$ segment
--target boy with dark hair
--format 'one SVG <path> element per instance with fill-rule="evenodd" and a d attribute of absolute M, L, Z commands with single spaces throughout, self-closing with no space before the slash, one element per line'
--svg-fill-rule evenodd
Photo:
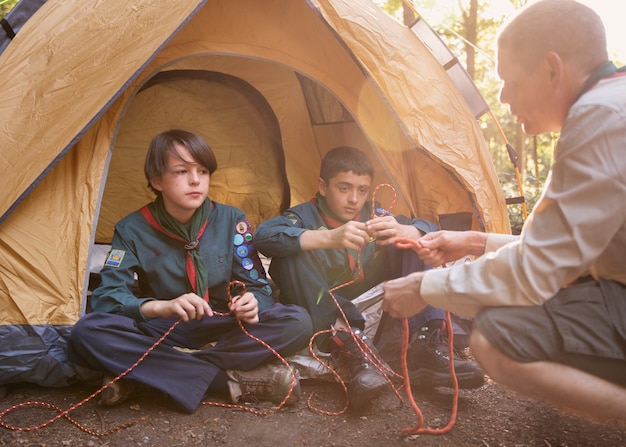
<path fill-rule="evenodd" d="M 137 382 L 167 393 L 185 412 L 193 412 L 207 392 L 228 393 L 236 403 L 250 394 L 260 400 L 270 400 L 280 404 L 292 387 L 290 403 L 296 402 L 299 394 L 299 382 L 291 369 L 277 362 L 275 354 L 243 332 L 238 322 L 242 322 L 248 332 L 267 343 L 283 356 L 291 355 L 306 346 L 312 332 L 310 319 L 305 310 L 297 306 L 275 303 L 262 266 L 253 245 L 253 232 L 242 210 L 208 200 L 210 177 L 217 167 L 215 156 L 204 140 L 191 132 L 174 129 L 155 136 L 149 146 L 144 168 L 149 187 L 158 195 L 155 201 L 129 215 L 116 224 L 110 253 L 101 272 L 102 283 L 91 295 L 92 313 L 86 314 L 75 324 L 70 339 L 70 354 L 76 361 L 105 372 L 105 384 L 127 370 L 179 319 L 183 321 L 126 376 L 102 391 L 101 401 L 106 405 L 123 403 Z M 242 282 L 247 290 L 229 301 L 231 281 Z M 139 298 L 132 293 L 135 274 L 141 290 Z"/>
<path fill-rule="evenodd" d="M 363 339 L 374 354 L 378 356 L 376 348 L 364 334 L 365 320 L 363 315 L 352 301 L 382 281 L 423 269 L 424 265 L 412 251 L 395 248 L 394 241 L 398 238 L 418 239 L 426 233 L 437 230 L 436 225 L 425 220 L 389 215 L 374 217 L 370 199 L 374 171 L 370 161 L 362 151 L 351 147 L 337 147 L 326 154 L 321 165 L 318 193 L 314 199 L 286 210 L 281 215 L 260 224 L 257 230 L 255 245 L 260 252 L 271 258 L 270 274 L 280 290 L 280 301 L 304 306 L 312 316 L 314 332 L 333 328 L 339 331 L 333 337 L 317 337 L 319 350 L 330 352 L 335 362 L 346 367 L 350 374 L 348 393 L 350 408 L 358 410 L 378 396 L 385 386 L 386 378 L 363 355 L 353 337 Z M 417 385 L 451 386 L 448 351 L 441 334 L 445 313 L 439 309 L 430 308 L 412 319 L 413 334 L 409 357 L 412 381 Z M 454 365 L 462 387 L 476 387 L 482 385 L 484 378 L 482 371 L 472 362 L 463 361 L 457 358 Z M 333 293 L 348 321 L 342 319 L 339 310 L 328 290 L 354 280 L 359 273 L 363 275 L 362 279 L 339 289 Z M 381 323 L 379 327 L 381 344 L 391 335 L 384 333 L 394 325 Z M 383 350 L 382 359 L 399 360 L 390 357 Z M 358 271 L 358 259 L 362 272 Z"/>

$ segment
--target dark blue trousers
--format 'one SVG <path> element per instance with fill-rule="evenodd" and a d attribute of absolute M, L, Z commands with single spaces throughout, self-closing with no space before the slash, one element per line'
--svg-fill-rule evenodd
<path fill-rule="evenodd" d="M 277 358 L 270 350 L 248 336 L 242 331 L 234 317 L 212 316 L 199 321 L 181 322 L 164 341 L 125 377 L 157 389 L 167 394 L 185 411 L 191 413 L 196 409 L 219 370 L 237 369 L 248 370 Z M 71 333 L 69 343 L 70 359 L 76 363 L 119 375 L 136 362 L 177 320 L 160 318 L 144 322 L 138 322 L 128 317 L 106 313 L 91 313 L 82 317 L 75 325 Z M 277 303 L 259 313 L 259 323 L 245 324 L 246 330 L 271 346 L 283 356 L 292 355 L 307 346 L 312 333 L 312 323 L 306 311 L 302 307 Z M 190 353 L 173 348 L 174 346 L 198 350 Z M 205 347 L 209 343 L 216 343 L 209 347 Z"/>

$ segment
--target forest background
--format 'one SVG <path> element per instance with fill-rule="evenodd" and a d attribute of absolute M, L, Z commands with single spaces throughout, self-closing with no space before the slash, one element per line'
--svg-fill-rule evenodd
<path fill-rule="evenodd" d="M 521 127 L 511 115 L 507 106 L 503 106 L 498 100 L 501 83 L 496 72 L 494 41 L 498 29 L 508 15 L 530 1 L 524 0 L 371 0 L 393 17 L 402 23 L 412 23 L 416 13 L 433 28 L 465 68 L 489 106 L 490 112 L 478 118 L 496 170 L 506 198 L 524 197 L 526 213 L 530 212 L 540 194 L 552 161 L 552 149 L 559 135 L 550 133 L 530 137 L 524 134 Z M 626 58 L 626 50 L 620 53 L 622 46 L 626 46 L 626 33 L 620 25 L 614 23 L 612 17 L 620 16 L 615 9 L 616 5 L 609 0 L 579 0 L 595 9 L 602 16 L 607 28 L 610 57 L 619 67 Z M 524 219 L 524 210 L 521 204 L 507 206 L 513 233 L 519 233 Z M 18 0 L 0 0 L 0 20 L 17 4 Z M 515 150 L 512 157 L 507 149 L 506 142 Z M 626 4 L 617 8 L 626 9 Z"/>

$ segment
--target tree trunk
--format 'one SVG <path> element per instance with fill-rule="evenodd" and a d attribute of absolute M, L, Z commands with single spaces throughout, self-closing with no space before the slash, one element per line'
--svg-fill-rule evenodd
<path fill-rule="evenodd" d="M 471 79 L 475 80 L 475 49 L 477 42 L 477 36 L 478 0 L 470 0 L 470 6 L 469 13 L 463 13 L 466 36 L 465 34 L 466 41 L 465 45 L 466 61 L 466 69 Z"/>

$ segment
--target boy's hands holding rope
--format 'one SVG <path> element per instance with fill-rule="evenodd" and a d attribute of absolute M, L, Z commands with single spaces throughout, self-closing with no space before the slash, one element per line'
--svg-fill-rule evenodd
<path fill-rule="evenodd" d="M 247 323 L 256 323 L 259 321 L 258 312 L 258 302 L 254 294 L 250 292 L 246 292 L 241 295 L 232 299 L 229 304 L 229 309 L 236 318 L 241 321 Z"/>
<path fill-rule="evenodd" d="M 369 235 L 376 240 L 376 245 L 389 245 L 394 243 L 398 238 L 415 240 L 416 241 L 424 234 L 414 226 L 401 224 L 393 216 L 387 215 L 388 216 L 375 217 L 366 222 L 366 228 Z"/>
<path fill-rule="evenodd" d="M 208 303 L 194 293 L 187 293 L 176 298 L 169 300 L 153 300 L 142 303 L 140 310 L 144 317 L 149 318 L 155 318 L 159 317 L 166 318 L 180 317 L 185 323 L 194 319 L 201 320 L 206 316 L 213 316 L 213 312 Z"/>
<path fill-rule="evenodd" d="M 193 320 L 201 320 L 206 316 L 210 317 L 215 314 L 207 302 L 194 293 L 188 293 L 170 300 L 153 300 L 144 302 L 140 308 L 142 314 L 147 318 L 172 318 L 179 317 L 185 322 Z M 258 316 L 258 301 L 252 292 L 246 292 L 238 296 L 234 297 L 229 304 L 229 309 L 236 318 L 247 323 L 255 323 L 259 321 Z"/>
<path fill-rule="evenodd" d="M 368 233 L 366 223 L 355 221 L 350 221 L 336 228 L 328 230 L 308 230 L 302 233 L 300 237 L 300 245 L 303 250 L 328 249 L 351 249 L 358 250 L 370 241 L 370 234 Z"/>
<path fill-rule="evenodd" d="M 392 244 L 399 238 L 417 240 L 423 235 L 418 229 L 411 225 L 405 225 L 401 224 L 392 216 L 384 216 L 374 218 L 365 223 L 357 221 L 350 221 L 336 228 L 328 230 L 308 230 L 302 233 L 300 237 L 300 243 L 303 250 L 326 249 L 353 249 L 358 250 L 368 243 L 373 237 L 378 245 L 387 245 Z"/>

